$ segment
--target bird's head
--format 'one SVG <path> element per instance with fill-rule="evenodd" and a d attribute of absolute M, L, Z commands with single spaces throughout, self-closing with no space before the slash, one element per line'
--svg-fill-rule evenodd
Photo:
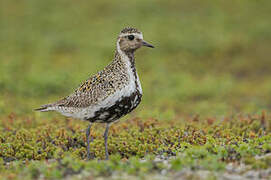
<path fill-rule="evenodd" d="M 143 40 L 143 36 L 141 32 L 135 28 L 127 27 L 128 28 L 124 28 L 120 33 L 118 37 L 117 44 L 118 49 L 124 52 L 133 52 L 142 46 L 144 46 L 154 48 L 154 46 L 150 44 Z"/>

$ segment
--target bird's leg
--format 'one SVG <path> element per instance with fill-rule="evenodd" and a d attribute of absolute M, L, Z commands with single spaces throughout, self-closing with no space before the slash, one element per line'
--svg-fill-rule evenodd
<path fill-rule="evenodd" d="M 90 140 L 89 135 L 90 137 L 90 131 L 92 124 L 91 122 L 88 126 L 87 130 L 86 128 L 86 132 L 87 146 L 87 160 L 89 160 L 93 158 L 92 156 L 91 158 L 90 149 Z"/>
<path fill-rule="evenodd" d="M 108 133 L 110 125 L 110 123 L 107 123 L 106 128 L 104 133 L 104 137 L 105 149 L 106 160 L 110 159 L 109 158 L 108 149 L 107 141 L 108 137 Z"/>

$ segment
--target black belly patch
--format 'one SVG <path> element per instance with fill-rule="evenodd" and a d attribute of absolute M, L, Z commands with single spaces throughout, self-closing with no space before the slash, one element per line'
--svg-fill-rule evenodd
<path fill-rule="evenodd" d="M 137 91 L 133 93 L 128 97 L 124 97 L 115 103 L 113 106 L 102 108 L 98 111 L 94 113 L 96 114 L 92 117 L 85 120 L 92 122 L 109 123 L 117 120 L 118 119 L 134 110 L 139 104 L 141 101 L 142 94 L 139 92 Z"/>

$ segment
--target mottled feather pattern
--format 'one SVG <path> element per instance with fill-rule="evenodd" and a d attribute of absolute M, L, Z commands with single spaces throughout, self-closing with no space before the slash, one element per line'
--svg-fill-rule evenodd
<path fill-rule="evenodd" d="M 69 107 L 87 107 L 98 102 L 103 100 L 112 94 L 124 87 L 129 82 L 129 78 L 126 72 L 125 62 L 121 61 L 120 56 L 116 53 L 114 61 L 97 74 L 92 76 L 87 80 L 72 94 L 57 102 L 55 105 Z"/>
<path fill-rule="evenodd" d="M 124 28 L 121 32 L 121 34 L 132 33 L 136 33 L 141 34 L 141 33 L 138 29 L 130 27 L 128 27 Z"/>

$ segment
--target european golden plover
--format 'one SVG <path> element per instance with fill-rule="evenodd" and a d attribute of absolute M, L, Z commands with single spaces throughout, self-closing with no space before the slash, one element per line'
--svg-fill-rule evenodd
<path fill-rule="evenodd" d="M 65 116 L 85 120 L 90 122 L 86 130 L 87 146 L 87 157 L 88 159 L 92 158 L 90 152 L 90 141 L 89 136 L 92 123 L 107 123 L 106 128 L 104 133 L 105 151 L 106 160 L 109 157 L 107 143 L 108 131 L 111 124 L 118 119 L 134 110 L 140 103 L 142 95 L 142 90 L 139 78 L 136 70 L 134 52 L 142 46 L 154 48 L 154 46 L 144 41 L 142 33 L 138 30 L 134 28 L 129 27 L 123 29 L 118 36 L 117 41 L 115 55 L 113 61 L 101 71 L 91 77 L 86 81 L 70 95 L 54 103 L 44 105 L 35 110 L 43 112 L 50 111 L 55 111 L 59 112 Z"/>

